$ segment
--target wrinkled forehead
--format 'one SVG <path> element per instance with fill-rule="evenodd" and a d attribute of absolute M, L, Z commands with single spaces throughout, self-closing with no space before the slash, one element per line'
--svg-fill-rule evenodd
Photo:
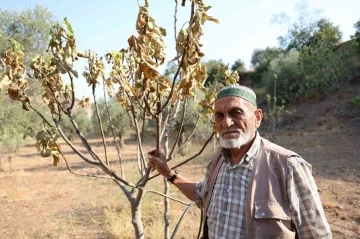
<path fill-rule="evenodd" d="M 234 108 L 239 108 L 245 110 L 249 110 L 252 108 L 256 109 L 256 107 L 249 102 L 242 98 L 234 96 L 225 96 L 227 97 L 220 98 L 215 101 L 215 107 L 214 105 L 215 112 L 222 112 L 227 111 Z"/>

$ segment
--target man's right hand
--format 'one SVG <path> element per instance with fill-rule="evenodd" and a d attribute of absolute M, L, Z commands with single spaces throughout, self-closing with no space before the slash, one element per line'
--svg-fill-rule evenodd
<path fill-rule="evenodd" d="M 159 153 L 159 157 L 156 157 L 155 154 L 156 153 L 156 149 L 153 149 L 148 152 L 148 158 L 150 162 L 150 165 L 154 166 L 161 175 L 166 178 L 170 178 L 174 173 L 174 171 L 170 169 L 170 168 L 167 163 L 166 158 L 164 153 L 160 151 Z"/>
<path fill-rule="evenodd" d="M 160 151 L 159 153 L 159 157 L 155 156 L 156 150 L 157 149 L 153 149 L 148 152 L 148 157 L 150 165 L 151 165 L 156 168 L 159 173 L 165 178 L 168 179 L 172 177 L 175 173 L 175 171 L 170 168 L 167 163 L 166 158 L 164 153 Z M 188 198 L 193 201 L 195 200 L 196 196 L 196 183 L 184 177 L 183 175 L 179 174 L 176 178 L 173 184 L 174 185 Z"/>

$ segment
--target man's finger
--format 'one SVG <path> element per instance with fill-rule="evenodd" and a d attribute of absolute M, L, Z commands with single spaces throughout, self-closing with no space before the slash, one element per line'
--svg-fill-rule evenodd
<path fill-rule="evenodd" d="M 149 153 L 148 158 L 152 163 L 159 163 L 160 161 L 161 160 L 157 157 L 153 155 L 150 155 Z"/>

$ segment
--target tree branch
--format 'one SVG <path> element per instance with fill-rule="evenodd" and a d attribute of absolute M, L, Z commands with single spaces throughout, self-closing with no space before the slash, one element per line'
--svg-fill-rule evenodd
<path fill-rule="evenodd" d="M 95 85 L 96 84 L 94 81 L 92 89 L 92 93 L 94 101 L 96 115 L 97 117 L 99 127 L 101 134 L 103 145 L 105 157 L 106 166 L 107 164 L 109 167 L 109 163 L 107 153 L 107 149 L 106 142 L 104 134 L 104 129 L 103 131 L 102 122 L 99 113 L 99 111 L 96 98 L 95 91 Z"/>
<path fill-rule="evenodd" d="M 214 133 L 212 133 L 212 134 L 209 138 L 205 143 L 199 152 L 194 155 L 193 156 L 178 164 L 170 168 L 173 169 L 177 168 L 183 165 L 192 160 L 201 154 L 206 147 L 209 142 L 210 142 L 214 135 Z M 158 174 L 154 175 L 150 177 L 149 176 L 149 180 L 150 180 L 160 175 L 161 174 Z"/>
<path fill-rule="evenodd" d="M 190 204 L 184 202 L 179 199 L 174 198 L 166 195 L 162 193 L 152 190 L 146 190 L 145 193 L 152 193 L 165 197 L 163 198 L 167 198 L 169 199 L 180 203 L 184 205 L 189 206 Z"/>
<path fill-rule="evenodd" d="M 117 151 L 119 162 L 121 170 L 121 177 L 124 178 L 124 176 L 125 176 L 123 167 L 121 154 L 120 151 L 120 147 L 117 140 L 116 139 L 115 129 L 114 128 L 112 118 L 110 114 L 108 105 L 107 100 L 106 94 L 105 79 L 103 75 L 102 79 L 103 77 L 104 95 L 105 106 L 106 108 L 107 114 L 110 124 L 112 132 L 113 137 Z"/>
<path fill-rule="evenodd" d="M 170 152 L 169 156 L 168 161 L 172 159 L 172 157 L 171 157 L 176 146 L 182 132 L 183 128 L 184 118 L 185 120 L 186 108 L 187 98 L 185 98 L 183 105 L 183 109 L 182 116 L 179 129 L 176 139 Z"/>
<path fill-rule="evenodd" d="M 67 108 L 67 110 L 68 112 L 72 110 L 74 105 L 75 100 L 75 96 L 74 87 L 73 78 L 68 70 L 68 74 L 70 78 L 71 83 L 72 97 L 72 101 L 70 107 Z"/>

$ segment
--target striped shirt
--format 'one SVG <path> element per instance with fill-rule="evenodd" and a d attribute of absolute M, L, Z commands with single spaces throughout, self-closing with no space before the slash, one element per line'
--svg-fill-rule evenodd
<path fill-rule="evenodd" d="M 210 239 L 229 239 L 246 238 L 245 217 L 245 199 L 251 177 L 256 160 L 256 156 L 260 148 L 261 138 L 258 133 L 253 144 L 239 164 L 231 165 L 228 155 L 227 150 L 223 150 L 224 161 L 219 170 L 210 203 L 207 215 L 208 233 Z M 311 165 L 301 158 L 293 156 L 289 158 L 288 163 L 287 190 L 291 212 L 291 217 L 297 232 L 298 238 L 331 238 L 331 233 L 330 228 L 326 220 L 314 179 L 311 173 Z M 196 183 L 196 202 L 199 207 L 202 207 L 202 201 L 200 195 L 204 195 L 210 178 L 210 172 L 215 155 L 211 159 L 207 167 L 205 181 Z M 324 237 L 321 235 L 328 235 Z"/>

